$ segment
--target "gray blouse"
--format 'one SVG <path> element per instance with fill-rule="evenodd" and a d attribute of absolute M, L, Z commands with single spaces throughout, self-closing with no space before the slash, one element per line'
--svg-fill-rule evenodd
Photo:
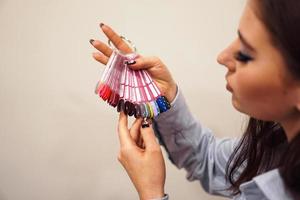
<path fill-rule="evenodd" d="M 236 200 L 291 200 L 292 198 L 285 189 L 283 181 L 277 168 L 255 177 L 251 180 L 240 185 L 240 194 L 233 197 L 229 191 L 225 189 L 231 187 L 225 176 L 226 164 L 235 147 L 239 143 L 238 139 L 223 139 L 215 138 L 211 130 L 203 126 L 191 113 L 185 101 L 183 94 L 179 89 L 174 100 L 171 103 L 171 109 L 164 113 L 162 113 L 154 119 L 153 123 L 154 131 L 160 142 L 165 148 L 172 163 L 179 169 L 184 168 L 187 172 L 187 177 L 188 181 L 199 180 L 205 191 L 211 194 L 227 197 Z M 170 198 L 167 196 L 161 199 L 166 200 Z"/>

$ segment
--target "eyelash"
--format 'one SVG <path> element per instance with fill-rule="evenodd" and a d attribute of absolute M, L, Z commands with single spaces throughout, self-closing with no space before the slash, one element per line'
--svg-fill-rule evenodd
<path fill-rule="evenodd" d="M 242 51 L 238 51 L 235 55 L 235 59 L 241 62 L 246 63 L 254 59 L 250 56 L 241 52 Z"/>

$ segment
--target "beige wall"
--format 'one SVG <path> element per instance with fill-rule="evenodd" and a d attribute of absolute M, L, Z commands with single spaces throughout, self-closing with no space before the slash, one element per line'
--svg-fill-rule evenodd
<path fill-rule="evenodd" d="M 79 1 L 73 0 L 0 0 L 0 200 L 59 200 L 138 199 L 134 188 L 122 167 L 117 161 L 118 141 L 116 130 L 117 112 L 97 98 L 93 93 L 95 85 L 103 70 L 103 66 L 92 59 L 91 54 L 93 50 L 89 43 L 90 38 L 105 39 L 104 35 L 99 31 L 98 22 L 105 22 L 135 42 L 141 54 L 159 56 L 169 67 L 185 95 L 191 109 L 201 122 L 212 129 L 218 137 L 232 136 L 240 134 L 246 118 L 233 109 L 231 102 L 231 96 L 225 89 L 225 68 L 218 65 L 215 59 L 217 55 L 236 35 L 238 22 L 244 2 L 242 0 L 230 1 L 212 0 L 208 1 L 190 0 L 181 1 L 143 0 L 114 1 L 92 0 Z M 166 192 L 175 200 L 222 199 L 205 194 L 198 182 L 189 183 L 185 178 L 185 171 L 177 169 L 167 161 L 167 171 Z"/>

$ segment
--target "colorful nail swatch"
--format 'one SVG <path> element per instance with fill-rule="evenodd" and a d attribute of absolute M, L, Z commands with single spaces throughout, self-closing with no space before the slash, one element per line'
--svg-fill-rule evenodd
<path fill-rule="evenodd" d="M 105 68 L 100 81 L 97 84 L 95 91 L 96 94 L 113 107 L 117 107 L 118 112 L 124 111 L 123 112 L 128 115 L 137 118 L 141 117 L 146 118 L 152 118 L 168 110 L 171 106 L 166 97 L 162 96 L 161 93 L 156 84 L 146 70 L 133 70 L 128 67 L 128 64 L 133 63 L 138 56 L 136 53 L 127 54 L 123 54 L 117 50 L 114 50 L 108 61 Z"/>

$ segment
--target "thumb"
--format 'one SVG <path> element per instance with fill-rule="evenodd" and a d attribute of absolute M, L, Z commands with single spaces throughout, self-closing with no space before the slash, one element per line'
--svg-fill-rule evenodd
<path fill-rule="evenodd" d="M 121 147 L 128 147 L 134 145 L 133 139 L 131 137 L 128 128 L 128 119 L 127 115 L 125 115 L 123 111 L 121 111 L 119 116 L 118 131 L 119 138 Z"/>
<path fill-rule="evenodd" d="M 156 139 L 153 128 L 152 129 L 152 125 L 152 124 L 148 126 L 150 127 L 143 128 L 141 127 L 140 129 L 141 135 L 143 139 L 145 146 L 146 151 L 148 148 L 148 150 L 155 149 L 159 146 L 157 141 L 156 140 Z"/>
<path fill-rule="evenodd" d="M 130 62 L 128 65 L 131 69 L 136 70 L 144 69 L 148 69 L 153 67 L 159 63 L 159 58 L 153 56 L 151 57 L 139 57 L 135 59 L 135 64 L 134 61 L 131 65 Z"/>

